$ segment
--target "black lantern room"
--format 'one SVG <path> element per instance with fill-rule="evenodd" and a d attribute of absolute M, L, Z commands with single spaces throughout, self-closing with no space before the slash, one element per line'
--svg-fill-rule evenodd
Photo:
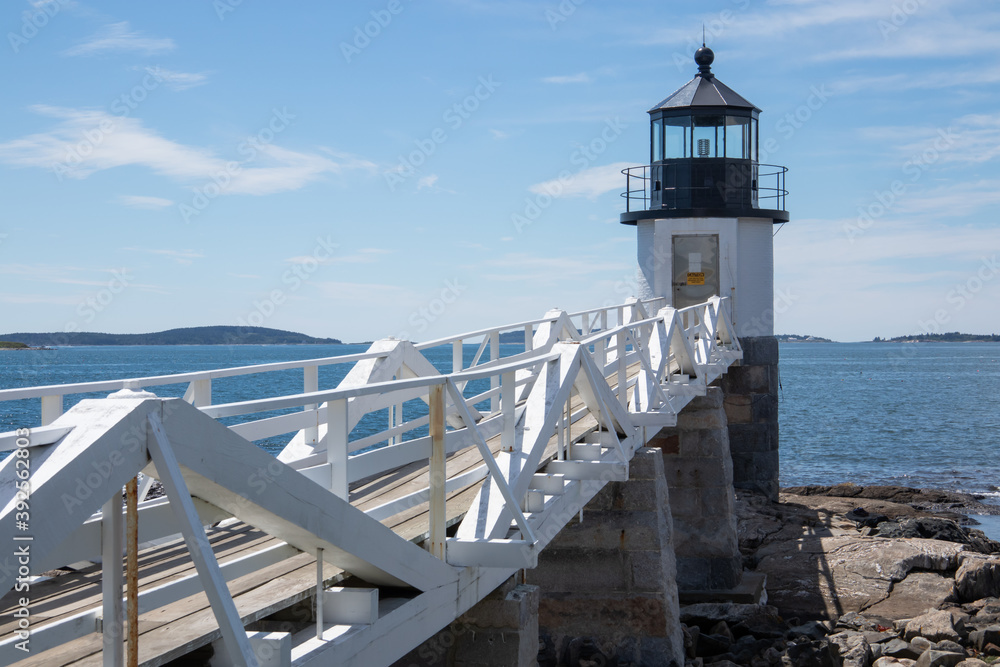
<path fill-rule="evenodd" d="M 649 111 L 651 122 L 650 165 L 623 170 L 627 177 L 627 212 L 621 215 L 621 223 L 634 225 L 640 219 L 690 217 L 739 217 L 770 218 L 775 222 L 786 222 L 790 218 L 784 208 L 784 167 L 760 164 L 758 158 L 758 121 L 760 110 L 716 78 L 711 70 L 715 53 L 704 45 L 694 54 L 698 72 L 694 78 Z"/>

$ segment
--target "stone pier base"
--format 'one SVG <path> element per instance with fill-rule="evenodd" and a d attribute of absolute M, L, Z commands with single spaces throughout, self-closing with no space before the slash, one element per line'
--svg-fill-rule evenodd
<path fill-rule="evenodd" d="M 739 338 L 743 351 L 743 360 L 739 366 L 732 366 L 719 381 L 725 395 L 724 407 L 728 418 L 730 444 L 733 462 L 735 488 L 761 492 L 776 503 L 778 499 L 779 477 L 779 449 L 778 404 L 779 382 L 778 365 L 779 355 L 777 338 L 770 336 Z"/>
<path fill-rule="evenodd" d="M 742 563 L 738 545 L 734 504 L 733 471 L 726 416 L 723 406 L 723 391 L 717 387 L 709 387 L 706 396 L 696 398 L 681 411 L 676 427 L 662 429 L 649 443 L 662 452 L 665 475 L 670 491 L 670 509 L 673 519 L 678 588 L 682 594 L 718 590 L 732 589 L 740 583 L 742 575 Z"/>
<path fill-rule="evenodd" d="M 452 623 L 395 663 L 392 667 L 532 667 L 536 665 L 539 647 L 538 608 L 539 595 L 537 587 L 517 584 L 514 576 Z"/>
<path fill-rule="evenodd" d="M 659 450 L 641 448 L 630 463 L 630 480 L 608 484 L 585 508 L 582 522 L 574 518 L 541 553 L 537 569 L 526 571 L 527 582 L 540 587 L 539 624 L 541 639 L 540 667 L 586 664 L 621 664 L 679 666 L 684 664 L 683 641 L 680 629 L 668 487 Z"/>

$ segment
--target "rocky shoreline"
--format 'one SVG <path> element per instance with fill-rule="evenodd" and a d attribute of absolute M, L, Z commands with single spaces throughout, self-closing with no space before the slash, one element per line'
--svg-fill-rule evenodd
<path fill-rule="evenodd" d="M 944 491 L 887 486 L 838 485 L 784 488 L 777 504 L 753 493 L 737 492 L 739 542 L 745 570 L 766 575 L 767 604 L 700 603 L 681 607 L 688 667 L 771 666 L 806 667 L 979 666 L 1000 663 L 1000 545 L 975 528 L 968 514 L 1000 514 L 1000 508 L 982 503 L 978 497 Z"/>

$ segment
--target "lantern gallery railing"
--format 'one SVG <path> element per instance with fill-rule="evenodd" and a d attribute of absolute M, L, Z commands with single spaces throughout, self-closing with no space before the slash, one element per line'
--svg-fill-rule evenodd
<path fill-rule="evenodd" d="M 631 167 L 621 170 L 626 177 L 626 190 L 620 194 L 626 201 L 626 212 L 653 210 L 706 209 L 760 209 L 785 211 L 785 200 L 788 193 L 785 187 L 786 167 L 739 160 L 705 158 Z"/>
<path fill-rule="evenodd" d="M 552 310 L 542 318 L 419 344 L 392 339 L 377 341 L 365 354 L 129 380 L 4 390 L 0 400 L 41 399 L 41 425 L 0 435 L 0 450 L 18 450 L 0 465 L 0 541 L 10 545 L 27 535 L 18 518 L 19 461 L 30 460 L 31 576 L 79 561 L 102 561 L 103 603 L 32 619 L 32 656 L 87 636 L 120 648 L 124 616 L 137 625 L 140 651 L 148 627 L 165 647 L 167 608 L 204 591 L 217 624 L 162 650 L 163 660 L 215 640 L 239 664 L 256 664 L 253 641 L 273 641 L 285 664 L 390 664 L 463 613 L 522 567 L 534 567 L 541 549 L 610 481 L 627 479 L 631 456 L 663 427 L 676 424 L 677 413 L 743 355 L 721 298 L 713 297 L 705 303 L 675 311 L 658 298 L 570 314 Z M 144 588 L 140 565 L 138 595 L 122 612 L 122 487 L 141 471 L 160 480 L 167 497 L 141 501 L 129 520 L 147 545 L 181 533 L 195 568 L 161 585 Z M 226 583 L 315 557 L 315 588 L 274 591 L 278 599 L 231 592 Z M 253 389 L 272 386 L 254 377 L 241 401 L 212 404 L 212 379 L 299 369 L 303 369 L 302 392 L 254 397 Z M 204 527 L 235 519 L 265 531 L 272 541 L 220 564 L 209 545 Z M 244 627 L 311 596 L 315 603 L 315 627 L 260 637 Z M 0 592 L 15 586 L 19 570 L 10 553 L 0 556 Z M 334 364 L 353 365 L 335 386 L 321 387 L 317 368 Z M 107 398 L 82 400 L 61 414 L 64 396 L 97 390 L 119 390 Z M 425 354 L 451 346 L 452 372 L 440 374 Z M 187 381 L 185 398 L 160 398 L 144 389 Z M 13 638 L 0 638 L 0 665 L 22 659 Z M 287 435 L 285 448 L 276 459 L 253 443 Z M 422 523 L 408 535 L 395 532 L 389 519 L 404 516 Z M 331 568 L 365 584 L 331 589 Z M 523 333 L 523 349 L 499 349 L 502 335 Z M 356 428 L 372 414 L 378 418 L 374 432 Z M 477 343 L 474 361 L 466 366 L 463 348 Z M 148 613 L 161 620 L 138 626 Z M 379 591 L 394 598 L 379 606 Z"/>

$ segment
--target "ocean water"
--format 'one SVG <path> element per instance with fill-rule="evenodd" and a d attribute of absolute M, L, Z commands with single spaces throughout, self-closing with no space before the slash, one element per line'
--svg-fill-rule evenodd
<path fill-rule="evenodd" d="M 780 345 L 780 479 L 782 486 L 852 482 L 859 484 L 892 484 L 966 491 L 1000 499 L 1000 343 L 895 344 L 891 343 L 784 343 Z M 138 346 L 78 347 L 44 351 L 0 352 L 0 388 L 7 388 L 135 377 L 356 353 L 368 348 L 363 345 L 331 345 L 327 346 Z M 213 381 L 213 404 L 301 391 L 302 371 L 287 371 Z M 0 402 L 0 432 L 39 424 L 40 400 Z M 348 370 L 347 365 L 320 368 L 320 388 L 334 387 Z M 357 437 L 385 428 L 387 414 L 372 414 L 354 431 Z M 438 369 L 450 370 L 452 349 L 445 347 L 425 352 Z M 185 384 L 152 388 L 160 396 L 182 396 Z M 258 444 L 273 452 L 279 451 L 288 436 L 280 436 Z M 403 409 L 407 419 L 421 414 L 424 404 L 414 400 Z M 519 352 L 521 345 L 501 345 L 502 357 Z M 485 390 L 485 381 L 466 388 L 466 395 Z M 470 364 L 477 346 L 465 348 L 465 366 Z M 66 398 L 66 409 L 88 395 L 74 395 Z"/>
<path fill-rule="evenodd" d="M 339 356 L 366 352 L 368 345 L 330 345 L 150 346 L 86 346 L 27 351 L 0 351 L 0 389 L 167 375 L 202 370 Z M 267 373 L 215 379 L 212 383 L 212 404 L 219 404 L 302 392 L 303 376 L 301 368 Z M 36 399 L 0 402 L 0 432 L 39 425 L 40 421 L 40 400 Z M 355 439 L 385 430 L 389 421 L 387 409 L 368 414 L 350 434 Z M 322 366 L 319 370 L 319 389 L 333 389 L 350 370 L 351 364 Z M 452 348 L 448 346 L 424 351 L 424 355 L 441 371 L 451 372 Z M 148 387 L 160 397 L 183 397 L 187 383 Z M 404 403 L 403 417 L 408 420 L 427 414 L 427 407 L 420 399 Z M 220 419 L 226 425 L 293 412 L 288 409 Z M 276 455 L 289 440 L 290 434 L 258 441 L 258 445 Z M 64 396 L 64 410 L 68 409 L 84 398 L 104 398 L 109 391 Z M 489 380 L 469 382 L 464 393 L 468 398 L 489 389 Z M 468 367 L 474 358 L 478 345 L 465 345 L 463 366 Z M 523 345 L 501 345 L 500 356 L 505 357 L 523 351 Z M 404 440 L 427 435 L 425 428 L 407 433 Z"/>
<path fill-rule="evenodd" d="M 852 482 L 858 484 L 889 484 L 970 492 L 1000 499 L 1000 343 L 781 343 L 780 348 L 780 481 L 782 486 Z"/>

